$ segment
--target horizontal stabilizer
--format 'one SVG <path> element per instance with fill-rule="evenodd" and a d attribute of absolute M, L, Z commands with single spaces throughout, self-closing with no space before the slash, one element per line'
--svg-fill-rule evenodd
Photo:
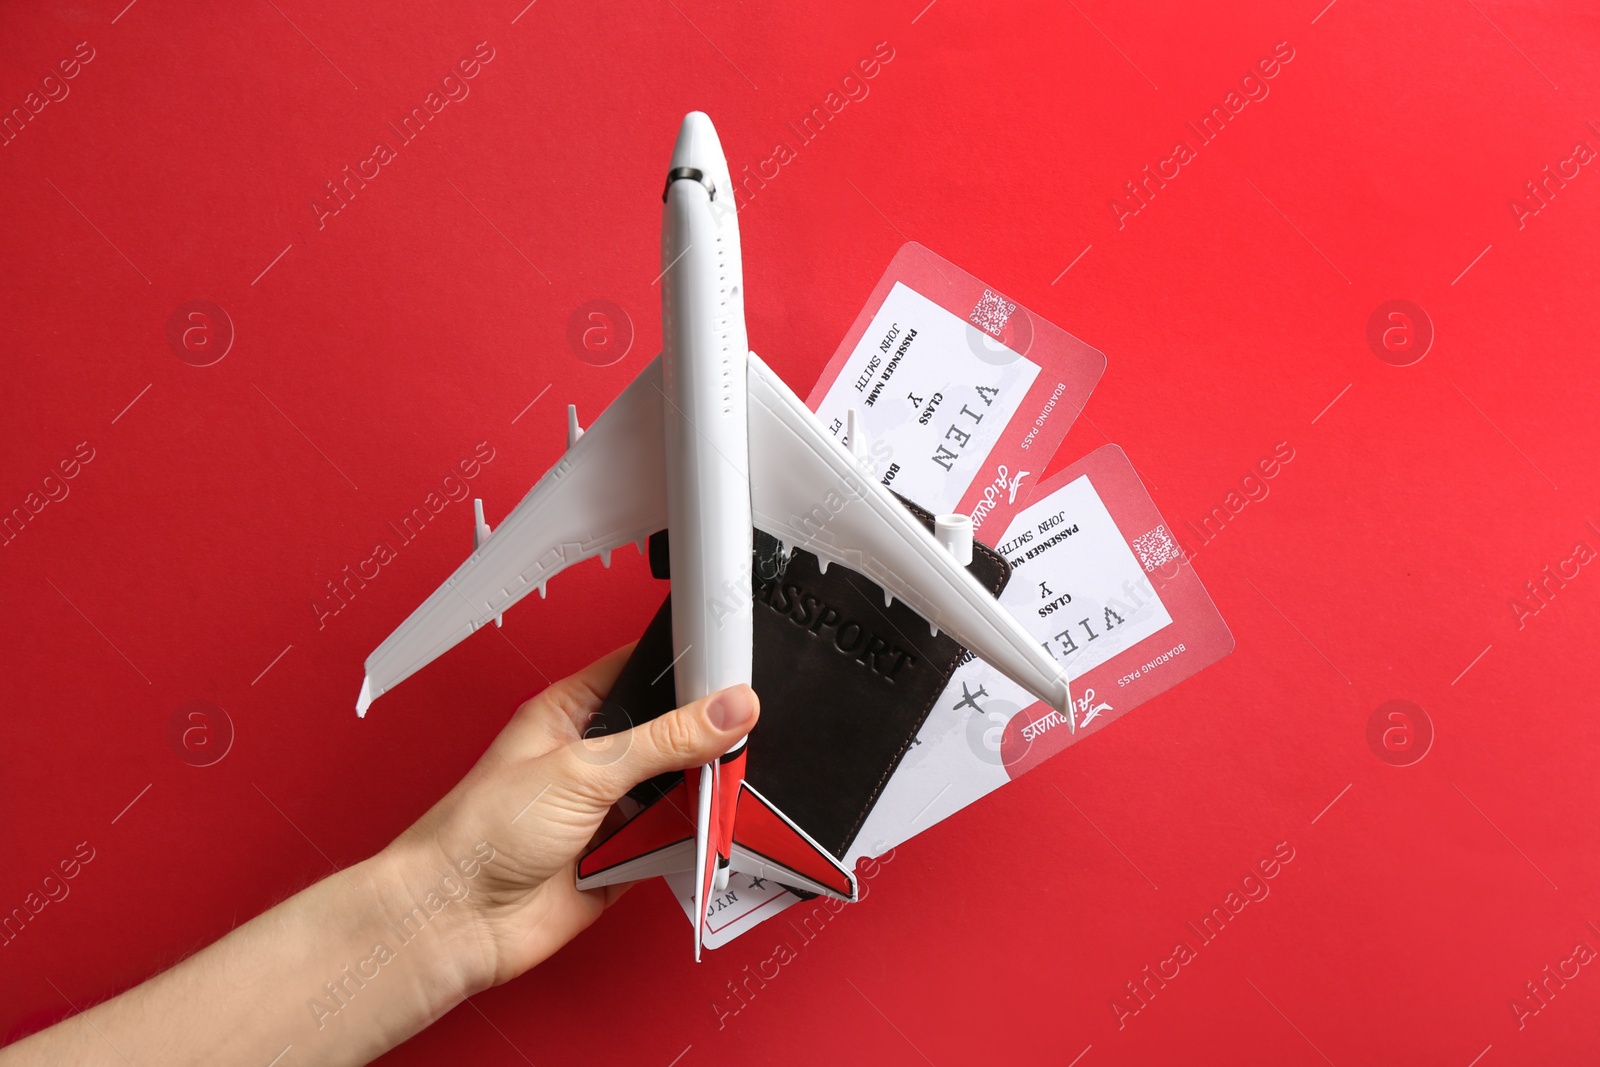
<path fill-rule="evenodd" d="M 745 875 L 768 878 L 790 887 L 849 901 L 857 900 L 857 884 L 852 872 L 749 785 L 746 781 L 741 787 L 734 824 L 732 866 Z"/>
<path fill-rule="evenodd" d="M 695 826 L 691 799 L 686 778 L 663 796 L 639 812 L 605 838 L 579 861 L 577 884 L 581 890 L 694 869 Z"/>

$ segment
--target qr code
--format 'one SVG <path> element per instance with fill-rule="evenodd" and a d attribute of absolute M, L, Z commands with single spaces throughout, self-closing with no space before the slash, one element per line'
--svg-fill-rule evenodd
<path fill-rule="evenodd" d="M 1159 525 L 1147 533 L 1135 539 L 1133 545 L 1146 571 L 1154 571 L 1156 567 L 1182 558 L 1182 552 L 1164 525 Z"/>
<path fill-rule="evenodd" d="M 996 337 L 1000 335 L 1017 305 L 990 290 L 985 289 L 984 294 L 969 316 L 970 320 L 981 329 Z"/>

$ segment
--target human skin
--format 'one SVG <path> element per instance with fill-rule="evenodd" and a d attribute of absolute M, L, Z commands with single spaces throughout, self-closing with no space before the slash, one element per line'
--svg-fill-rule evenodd
<path fill-rule="evenodd" d="M 729 688 L 623 733 L 587 740 L 581 735 L 632 649 L 628 645 L 552 686 L 521 706 L 462 782 L 380 853 L 311 885 L 160 975 L 0 1051 L 0 1067 L 28 1064 L 197 1064 L 275 1062 L 322 1065 L 361 1065 L 426 1027 L 469 996 L 509 980 L 542 962 L 599 917 L 627 886 L 581 891 L 575 885 L 575 864 L 618 799 L 640 780 L 714 760 L 756 724 L 759 702 L 747 685 Z"/>

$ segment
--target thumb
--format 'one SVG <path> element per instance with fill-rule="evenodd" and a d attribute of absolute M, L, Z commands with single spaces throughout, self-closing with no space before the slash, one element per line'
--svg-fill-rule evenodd
<path fill-rule="evenodd" d="M 612 803 L 641 781 L 671 771 L 684 770 L 715 760 L 753 729 L 759 716 L 759 700 L 751 687 L 741 684 L 724 689 L 627 730 L 607 737 L 574 742 L 572 747 L 592 784 Z"/>

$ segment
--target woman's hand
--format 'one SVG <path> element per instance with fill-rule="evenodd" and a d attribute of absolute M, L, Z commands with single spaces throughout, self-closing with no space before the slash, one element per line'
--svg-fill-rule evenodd
<path fill-rule="evenodd" d="M 461 962 L 468 993 L 507 981 L 547 958 L 588 925 L 627 888 L 624 884 L 582 892 L 575 885 L 575 865 L 617 800 L 637 783 L 667 771 L 693 768 L 717 758 L 756 724 L 759 700 L 748 686 L 735 686 L 621 733 L 585 738 L 584 733 L 631 651 L 630 645 L 611 653 L 577 674 L 557 682 L 521 706 L 477 764 L 458 785 L 385 851 L 403 859 L 396 869 L 412 871 L 414 897 L 449 871 L 465 887 L 464 908 L 454 924 L 464 955 Z"/>

